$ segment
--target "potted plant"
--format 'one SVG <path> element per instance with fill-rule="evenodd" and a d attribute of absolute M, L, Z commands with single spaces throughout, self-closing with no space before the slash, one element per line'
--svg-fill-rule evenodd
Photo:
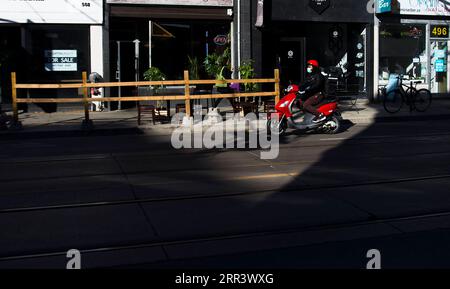
<path fill-rule="evenodd" d="M 239 68 L 241 79 L 251 79 L 255 77 L 256 75 L 254 71 L 254 61 L 250 59 L 250 60 L 243 61 Z M 244 83 L 243 87 L 245 92 L 255 92 L 259 90 L 259 87 L 257 83 Z M 259 97 L 253 97 L 253 101 L 252 106 L 257 106 L 252 109 L 257 109 L 258 104 L 259 100 Z M 245 102 L 251 103 L 249 102 L 251 102 L 250 98 L 246 98 Z"/>
<path fill-rule="evenodd" d="M 150 67 L 144 72 L 143 77 L 144 75 L 144 80 L 149 81 L 162 81 L 166 79 L 165 75 L 159 68 L 155 67 Z M 158 95 L 159 90 L 164 87 L 160 85 L 153 85 L 149 87 L 150 89 L 151 95 Z M 161 101 L 157 101 L 156 106 L 157 108 L 161 108 L 162 104 Z"/>
<path fill-rule="evenodd" d="M 217 53 L 213 53 L 208 55 L 204 61 L 204 67 L 206 72 L 209 76 L 214 78 L 217 80 L 223 80 L 227 78 L 231 77 L 230 60 L 231 56 L 231 52 L 228 46 L 221 54 Z M 225 83 L 221 84 L 216 84 L 215 87 L 219 93 L 228 93 L 228 85 Z M 218 106 L 218 99 L 213 102 L 213 107 Z"/>
<path fill-rule="evenodd" d="M 166 77 L 164 73 L 162 73 L 160 69 L 156 67 L 149 67 L 144 73 L 144 79 L 147 81 L 162 81 L 166 79 Z M 150 87 L 154 93 L 156 95 L 161 87 L 163 87 L 160 85 L 152 85 L 154 86 L 150 86 Z"/>
<path fill-rule="evenodd" d="M 197 80 L 200 79 L 199 74 L 199 65 L 197 57 L 191 58 L 189 55 L 188 58 L 188 64 L 189 78 L 193 80 Z"/>
<path fill-rule="evenodd" d="M 226 48 L 222 54 L 216 53 L 209 54 L 204 61 L 204 67 L 206 72 L 209 76 L 214 78 L 216 79 L 220 79 L 223 75 L 223 70 L 226 69 L 230 70 L 230 58 L 231 54 L 229 46 L 228 48 Z"/>
<path fill-rule="evenodd" d="M 242 79 L 251 79 L 255 77 L 254 66 L 253 68 L 254 61 L 250 59 L 250 60 L 243 61 L 239 68 L 239 71 Z M 255 83 L 245 83 L 244 86 L 244 91 L 247 92 L 252 92 L 257 90 L 257 84 Z"/>

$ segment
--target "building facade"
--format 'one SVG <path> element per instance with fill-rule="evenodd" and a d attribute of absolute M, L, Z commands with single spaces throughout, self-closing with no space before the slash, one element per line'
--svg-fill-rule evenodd
<path fill-rule="evenodd" d="M 0 92 L 1 102 L 10 103 L 10 71 L 17 71 L 19 82 L 68 82 L 80 80 L 82 71 L 100 73 L 106 81 L 127 81 L 142 80 L 145 71 L 150 67 L 157 67 L 170 79 L 182 79 L 185 68 L 195 72 L 195 64 L 201 78 L 207 77 L 202 65 L 209 54 L 229 52 L 233 76 L 238 77 L 238 66 L 244 61 L 253 59 L 257 76 L 271 77 L 275 68 L 280 69 L 282 85 L 301 82 L 305 77 L 305 64 L 308 59 L 317 59 L 324 70 L 337 76 L 339 89 L 345 94 L 358 94 L 376 100 L 379 86 L 386 85 L 392 73 L 401 73 L 424 82 L 418 86 L 428 88 L 437 96 L 447 96 L 450 90 L 449 60 L 448 53 L 450 8 L 447 1 L 441 0 L 249 0 L 63 0 L 30 1 L 2 0 L 0 11 Z M 78 91 L 35 91 L 23 92 L 22 97 L 44 95 L 48 97 L 78 97 Z M 133 88 L 107 89 L 106 94 L 113 96 L 135 95 Z"/>
<path fill-rule="evenodd" d="M 279 68 L 281 72 L 281 82 L 285 86 L 291 83 L 301 82 L 305 77 L 305 68 L 307 59 L 317 59 L 324 69 L 339 76 L 339 87 L 348 93 L 370 95 L 370 89 L 373 85 L 373 69 L 372 65 L 373 49 L 373 14 L 367 9 L 368 3 L 364 1 L 348 0 L 333 1 L 313 0 L 298 1 L 294 0 L 252 0 L 250 9 L 251 28 L 249 29 L 252 41 L 251 46 L 245 53 L 256 60 L 258 74 L 271 76 L 274 68 Z"/>
<path fill-rule="evenodd" d="M 31 82 L 35 83 L 46 82 L 62 83 L 81 80 L 81 71 L 96 71 L 103 72 L 103 26 L 104 12 L 102 0 L 89 0 L 83 1 L 69 0 L 65 1 L 55 0 L 29 1 L 2 0 L 0 8 L 0 49 L 1 89 L 2 103 L 9 103 L 11 99 L 11 90 L 10 71 L 17 71 L 18 82 Z M 77 97 L 80 92 L 73 90 L 64 92 L 55 90 L 41 91 L 34 90 L 28 92 L 21 90 L 21 97 L 29 96 L 34 97 L 41 95 L 48 97 L 56 97 L 60 94 Z"/>
<path fill-rule="evenodd" d="M 235 28 L 233 0 L 123 0 L 106 0 L 108 19 L 106 23 L 109 38 L 107 72 L 107 78 L 113 81 L 129 81 L 142 80 L 144 72 L 150 67 L 157 67 L 169 79 L 182 79 L 184 70 L 189 69 L 192 73 L 198 71 L 198 77 L 209 77 L 204 74 L 203 63 L 207 55 L 215 53 L 223 53 L 227 50 L 234 62 L 234 32 Z M 111 89 L 110 94 L 123 96 L 137 94 L 132 88 L 121 88 L 115 90 Z"/>
<path fill-rule="evenodd" d="M 450 19 L 450 6 L 447 1 L 435 0 L 422 1 L 414 0 L 400 0 L 394 1 L 378 0 L 375 18 L 375 45 L 374 50 L 376 54 L 375 60 L 376 84 L 380 86 L 386 85 L 389 80 L 389 76 L 393 74 L 403 74 L 422 82 L 417 86 L 429 89 L 435 97 L 448 97 L 450 90 L 450 76 L 448 68 L 449 59 L 448 54 Z"/>

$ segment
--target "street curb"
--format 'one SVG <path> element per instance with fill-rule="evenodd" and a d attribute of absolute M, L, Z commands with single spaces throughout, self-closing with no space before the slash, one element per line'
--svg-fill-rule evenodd
<path fill-rule="evenodd" d="M 356 124 L 361 124 L 384 123 L 401 122 L 412 121 L 424 121 L 441 120 L 450 119 L 450 114 L 440 114 L 432 115 L 414 116 L 378 116 L 373 118 L 357 117 L 347 117 L 343 113 L 343 118 L 351 121 Z"/>
<path fill-rule="evenodd" d="M 0 133 L 0 141 L 5 140 L 9 140 L 43 138 L 68 137 L 96 136 L 126 135 L 140 135 L 144 134 L 144 131 L 138 127 L 132 127 L 128 128 L 100 128 L 89 130 L 76 129 L 68 130 L 51 130 L 29 131 L 28 132 L 23 130 L 19 131 L 14 131 L 10 130 Z"/>
<path fill-rule="evenodd" d="M 11 130 L 11 129 L 0 131 L 0 140 L 28 139 L 37 138 L 69 137 L 92 136 L 131 135 L 132 134 L 136 135 L 143 134 L 147 131 L 168 131 L 164 133 L 169 133 L 176 127 L 164 127 L 158 124 L 149 126 L 113 127 L 95 128 L 91 130 L 83 130 L 79 128 L 54 130 L 55 129 L 50 129 L 35 131 L 27 131 L 26 127 L 21 130 Z M 343 114 L 343 119 L 357 125 L 357 124 L 368 125 L 376 123 L 387 123 L 398 122 L 421 121 L 444 120 L 450 119 L 450 114 L 419 115 L 383 116 L 379 116 L 372 118 L 370 117 L 346 116 L 344 111 Z"/>

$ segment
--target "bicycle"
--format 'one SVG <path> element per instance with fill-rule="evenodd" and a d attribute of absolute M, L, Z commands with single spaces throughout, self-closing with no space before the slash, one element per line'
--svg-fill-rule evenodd
<path fill-rule="evenodd" d="M 386 111 L 390 113 L 394 113 L 399 112 L 405 102 L 410 108 L 410 112 L 416 110 L 419 112 L 424 112 L 428 109 L 431 104 L 432 99 L 430 90 L 425 89 L 421 89 L 417 90 L 416 85 L 423 82 L 410 80 L 410 86 L 403 84 L 403 80 L 407 80 L 401 75 L 397 76 L 398 82 L 397 88 L 392 91 L 388 93 L 384 90 L 383 92 L 384 96 L 383 104 Z"/>

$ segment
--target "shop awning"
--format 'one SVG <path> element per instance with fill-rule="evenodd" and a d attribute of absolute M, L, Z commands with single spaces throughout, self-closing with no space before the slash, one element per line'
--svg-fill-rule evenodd
<path fill-rule="evenodd" d="M 119 5 L 111 5 L 110 15 L 113 17 L 147 18 L 158 19 L 186 19 L 209 20 L 232 20 L 232 16 L 227 13 L 229 8 L 217 7 L 169 7 L 165 6 L 161 7 L 153 6 L 135 5 L 131 6 Z"/>

